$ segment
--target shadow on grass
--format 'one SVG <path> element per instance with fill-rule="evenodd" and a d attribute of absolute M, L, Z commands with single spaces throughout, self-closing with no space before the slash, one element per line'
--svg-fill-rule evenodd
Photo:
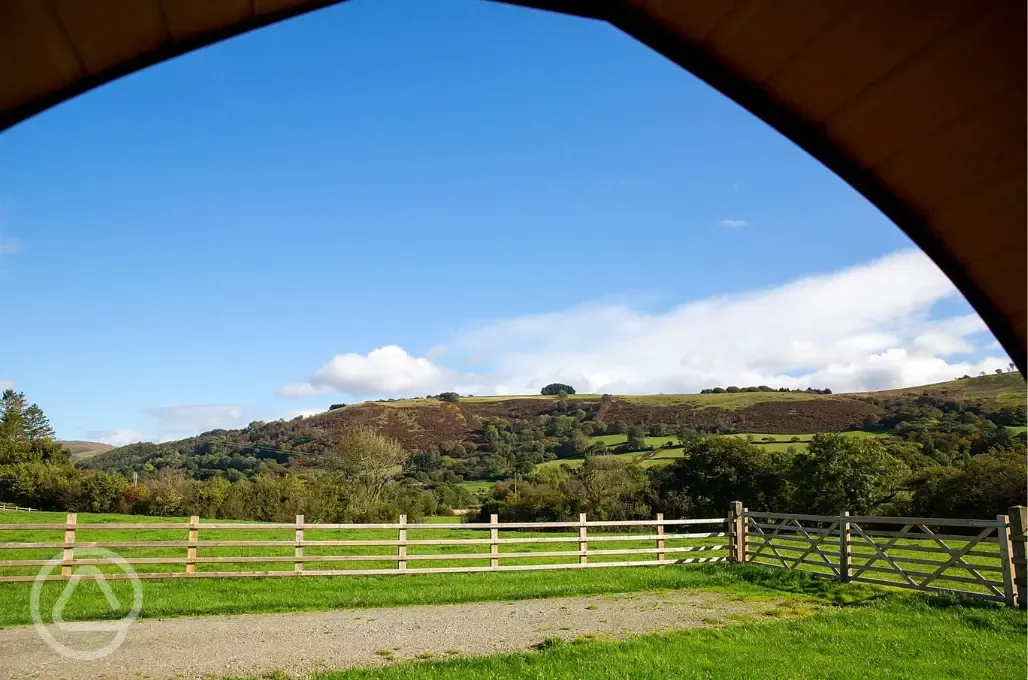
<path fill-rule="evenodd" d="M 697 571 L 703 573 L 712 585 L 721 585 L 728 586 L 735 584 L 751 586 L 756 590 L 770 591 L 809 597 L 837 605 L 865 604 L 880 599 L 887 598 L 894 594 L 883 589 L 868 585 L 851 583 L 845 584 L 806 572 L 736 564 L 737 565 L 708 565 L 696 567 Z"/>
<path fill-rule="evenodd" d="M 779 592 L 812 598 L 827 604 L 840 607 L 881 607 L 900 606 L 909 611 L 944 611 L 950 614 L 962 625 L 981 631 L 1007 633 L 1018 630 L 1023 634 L 1028 621 L 1028 613 L 1011 608 L 1002 603 L 954 593 L 920 592 L 856 583 L 843 583 L 808 573 L 742 565 L 712 565 L 699 568 L 708 570 L 711 581 L 718 582 L 722 577 L 716 571 L 725 570 L 724 576 L 735 581 L 761 590 Z"/>

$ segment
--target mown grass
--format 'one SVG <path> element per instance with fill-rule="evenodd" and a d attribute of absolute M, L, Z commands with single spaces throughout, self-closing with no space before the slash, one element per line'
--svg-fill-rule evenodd
<path fill-rule="evenodd" d="M 143 580 L 143 618 L 272 612 L 284 612 L 514 600 L 679 589 L 692 589 L 721 592 L 744 598 L 795 598 L 844 603 L 876 597 L 876 588 L 850 584 L 844 585 L 805 574 L 738 565 L 712 564 L 663 567 L 606 568 L 575 571 L 426 574 L 422 575 L 196 579 Z M 63 620 L 102 620 L 122 617 L 132 600 L 131 585 L 124 581 L 109 582 L 122 607 L 113 610 L 97 583 L 81 581 L 63 611 Z M 0 584 L 0 627 L 30 624 L 29 606 L 30 583 Z M 46 620 L 67 584 L 54 581 L 43 586 L 39 608 Z"/>
<path fill-rule="evenodd" d="M 701 628 L 632 638 L 624 641 L 580 640 L 568 644 L 555 640 L 541 651 L 467 658 L 402 663 L 386 668 L 317 673 L 315 680 L 446 680 L 546 678 L 550 680 L 643 680 L 653 678 L 736 678 L 748 680 L 795 678 L 826 678 L 842 680 L 874 678 L 958 678 L 1021 679 L 1026 676 L 1025 614 L 1017 610 L 963 601 L 921 597 L 890 597 L 856 606 L 823 610 L 811 616 L 782 620 L 745 621 L 720 628 Z"/>

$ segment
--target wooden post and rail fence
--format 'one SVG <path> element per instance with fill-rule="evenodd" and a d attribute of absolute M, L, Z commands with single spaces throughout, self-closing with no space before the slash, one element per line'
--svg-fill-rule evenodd
<path fill-rule="evenodd" d="M 79 565 L 107 567 L 107 571 L 92 569 L 81 578 L 125 579 L 370 575 L 549 570 L 730 562 L 803 571 L 838 580 L 979 597 L 1025 608 L 1028 603 L 1028 508 L 1019 505 L 992 519 L 953 519 L 843 515 L 831 516 L 749 511 L 740 501 L 731 503 L 727 517 L 612 521 L 589 521 L 583 512 L 575 522 L 500 522 L 494 514 L 488 523 L 408 523 L 405 515 L 395 524 L 310 524 L 299 514 L 293 523 L 203 523 L 194 515 L 187 522 L 79 524 L 75 513 L 68 514 L 64 524 L 0 524 L 0 583 L 37 580 L 40 568 L 51 568 L 46 580 L 67 580 Z M 109 531 L 130 532 L 134 539 L 142 532 L 182 532 L 181 539 L 83 541 L 79 532 L 102 533 Z M 277 540 L 223 540 L 224 534 L 243 531 L 288 534 Z M 63 541 L 16 540 L 20 534 L 64 531 Z M 117 558 L 76 557 L 76 548 L 120 551 Z M 423 538 L 427 533 L 460 531 L 460 537 Z M 112 568 L 117 565 L 149 567 L 134 574 Z M 254 549 L 277 549 L 280 554 L 253 554 Z M 390 564 L 367 569 L 356 562 Z M 448 566 L 419 566 L 442 560 Z M 233 571 L 220 571 L 224 564 L 237 565 Z M 231 554 L 236 547 L 250 554 Z"/>
<path fill-rule="evenodd" d="M 5 510 L 10 511 L 37 512 L 38 510 L 31 508 L 18 506 L 14 504 L 0 503 L 0 512 Z"/>

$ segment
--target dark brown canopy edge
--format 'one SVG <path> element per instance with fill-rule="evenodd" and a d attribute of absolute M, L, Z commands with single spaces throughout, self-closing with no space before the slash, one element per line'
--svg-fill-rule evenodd
<path fill-rule="evenodd" d="M 151 66 L 174 58 L 209 45 L 313 11 L 341 3 L 347 0 L 299 0 L 294 4 L 262 14 L 251 13 L 249 17 L 191 37 L 167 41 L 150 50 L 143 51 L 111 68 L 93 73 L 83 73 L 67 86 L 53 90 L 40 97 L 31 99 L 18 106 L 0 112 L 0 132 L 20 122 L 67 100 L 114 80 Z M 49 0 L 14 0 L 14 2 L 45 2 Z M 0 22 L 5 19 L 4 12 L 0 9 Z M 224 0 L 201 0 L 205 2 L 221 2 Z M 4 52 L 0 46 L 0 56 Z"/>

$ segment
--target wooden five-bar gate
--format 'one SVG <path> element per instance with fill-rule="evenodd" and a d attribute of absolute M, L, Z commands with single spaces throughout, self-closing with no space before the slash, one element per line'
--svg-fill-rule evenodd
<path fill-rule="evenodd" d="M 733 558 L 757 565 L 807 571 L 843 582 L 860 582 L 918 590 L 955 593 L 999 601 L 1024 608 L 1028 599 L 1028 576 L 1026 566 L 1026 507 L 1018 506 L 992 520 L 840 515 L 830 516 L 750 511 L 733 502 L 731 515 Z"/>
<path fill-rule="evenodd" d="M 250 523 L 202 522 L 195 516 L 184 522 L 78 524 L 76 514 L 68 514 L 64 523 L 0 524 L 0 582 L 71 579 L 186 578 L 411 574 L 678 565 L 726 561 L 803 571 L 837 580 L 975 596 L 1024 607 L 1028 604 L 1027 509 L 1020 505 L 993 519 L 956 519 L 838 515 L 832 516 L 749 511 L 736 501 L 725 518 L 590 521 L 583 513 L 576 522 L 499 522 L 495 514 L 488 523 L 408 523 L 403 515 L 396 524 L 307 524 L 301 514 L 294 523 Z M 238 533 L 271 535 L 271 539 L 238 540 Z M 60 531 L 64 540 L 37 540 Z"/>

